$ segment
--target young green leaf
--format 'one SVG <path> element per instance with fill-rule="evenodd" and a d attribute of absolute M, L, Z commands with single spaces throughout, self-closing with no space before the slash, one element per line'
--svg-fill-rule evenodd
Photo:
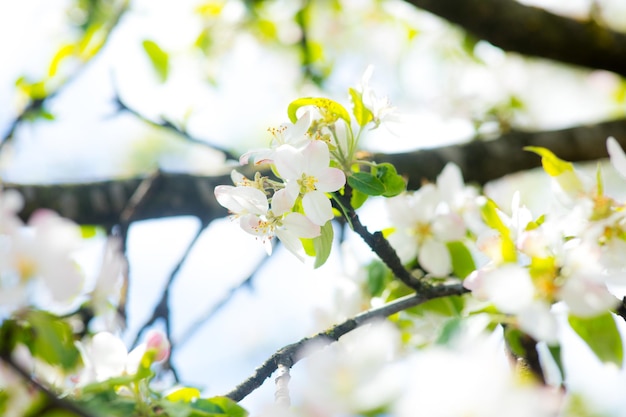
<path fill-rule="evenodd" d="M 215 417 L 219 416 L 238 417 L 245 417 L 248 415 L 247 411 L 232 400 L 226 397 L 213 397 L 215 398 L 203 399 L 198 399 L 192 402 L 192 409 L 202 412 L 197 414 L 199 416 Z"/>
<path fill-rule="evenodd" d="M 401 193 L 405 190 L 406 184 L 403 178 L 399 175 L 397 173 L 395 166 L 389 163 L 383 163 L 376 166 L 376 175 L 378 179 L 382 182 L 385 189 L 382 195 L 385 197 L 392 197 L 397 195 Z"/>
<path fill-rule="evenodd" d="M 347 177 L 347 181 L 350 186 L 354 189 L 359 191 L 365 194 L 373 196 L 382 195 L 386 190 L 384 185 L 380 179 L 373 175 L 369 173 L 365 172 L 357 172 Z"/>
<path fill-rule="evenodd" d="M 525 150 L 533 152 L 542 157 L 541 161 L 545 172 L 555 178 L 561 188 L 569 194 L 574 194 L 584 192 L 584 186 L 577 174 L 572 163 L 560 159 L 549 150 L 545 148 L 528 146 L 523 149 Z"/>
<path fill-rule="evenodd" d="M 358 190 L 353 188 L 350 201 L 350 204 L 352 208 L 357 209 L 363 205 L 368 198 L 369 196 L 366 194 Z"/>
<path fill-rule="evenodd" d="M 157 74 L 159 78 L 160 82 L 165 82 L 168 76 L 169 70 L 169 58 L 168 54 L 159 47 L 154 41 L 148 40 L 144 40 L 142 44 L 144 49 L 150 60 L 153 67 Z"/>
<path fill-rule="evenodd" d="M 367 285 L 370 295 L 374 297 L 380 295 L 385 288 L 386 280 L 390 271 L 381 260 L 373 260 L 367 267 Z"/>
<path fill-rule="evenodd" d="M 288 116 L 292 123 L 295 123 L 298 119 L 297 114 L 297 110 L 302 107 L 312 105 L 318 107 L 326 117 L 330 117 L 329 122 L 333 122 L 341 118 L 349 124 L 351 123 L 349 114 L 345 108 L 340 104 L 328 98 L 323 98 L 308 97 L 296 99 L 288 105 Z"/>
<path fill-rule="evenodd" d="M 373 114 L 369 109 L 364 106 L 362 99 L 362 94 L 356 90 L 350 87 L 349 92 L 352 100 L 353 106 L 353 113 L 358 124 L 362 127 L 366 125 L 373 120 Z"/>
<path fill-rule="evenodd" d="M 332 223 L 333 222 L 329 221 L 321 227 L 321 235 L 313 239 L 314 246 L 316 259 L 315 258 L 314 268 L 317 268 L 323 265 L 327 260 L 330 254 L 332 248 L 334 233 Z"/>
<path fill-rule="evenodd" d="M 569 315 L 568 320 L 571 327 L 583 340 L 601 361 L 605 363 L 609 362 L 621 367 L 623 362 L 623 346 L 621 336 L 611 313 L 608 312 L 594 317 L 580 317 Z"/>

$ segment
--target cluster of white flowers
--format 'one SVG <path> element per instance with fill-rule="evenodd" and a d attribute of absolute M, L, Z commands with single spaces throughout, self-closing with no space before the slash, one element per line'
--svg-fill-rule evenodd
<path fill-rule="evenodd" d="M 0 189 L 0 317 L 8 317 L 16 310 L 26 307 L 53 308 L 58 311 L 72 307 L 72 303 L 84 294 L 85 275 L 75 259 L 76 252 L 83 247 L 84 242 L 79 226 L 71 221 L 49 210 L 41 209 L 34 212 L 26 224 L 17 216 L 24 204 L 21 194 L 14 190 L 4 190 Z M 107 244 L 101 269 L 96 278 L 95 287 L 91 293 L 93 309 L 100 313 L 111 310 L 108 306 L 112 294 L 119 290 L 119 280 L 125 260 L 119 250 L 119 246 L 113 238 Z"/>
<path fill-rule="evenodd" d="M 381 321 L 368 324 L 341 338 L 339 342 L 307 357 L 304 375 L 293 375 L 292 393 L 298 404 L 288 410 L 269 409 L 262 415 L 292 417 L 377 415 L 407 417 L 418 415 L 429 416 L 501 416 L 503 412 L 512 416 L 553 416 L 562 399 L 558 392 L 523 380 L 507 363 L 502 345 L 485 339 L 459 340 L 450 347 L 437 346 L 417 351 L 402 346 L 400 333 L 391 323 Z"/>
<path fill-rule="evenodd" d="M 471 246 L 470 238 L 480 232 L 484 227 L 480 220 L 480 215 L 476 201 L 477 192 L 475 188 L 465 186 L 460 169 L 455 164 L 449 163 L 438 177 L 436 183 L 428 183 L 415 192 L 402 194 L 386 200 L 390 219 L 395 230 L 388 238 L 403 263 L 408 263 L 416 259 L 425 271 L 437 277 L 445 277 L 453 273 L 452 256 L 448 244 L 452 242 L 457 242 L 465 246 Z"/>
<path fill-rule="evenodd" d="M 17 192 L 12 190 L 0 191 L 0 308 L 3 316 L 9 316 L 15 309 L 34 304 L 44 295 L 55 303 L 67 304 L 80 293 L 83 283 L 83 275 L 72 257 L 72 253 L 81 246 L 82 240 L 78 226 L 48 210 L 40 210 L 34 213 L 27 224 L 23 224 L 18 214 L 23 205 L 23 200 Z"/>
<path fill-rule="evenodd" d="M 262 239 L 269 255 L 272 247 L 270 240 L 276 235 L 286 247 L 302 260 L 303 247 L 300 238 L 314 238 L 320 235 L 320 228 L 334 217 L 330 200 L 325 193 L 337 191 L 344 186 L 346 179 L 344 172 L 338 168 L 331 166 L 330 146 L 322 132 L 327 126 L 312 133 L 310 129 L 312 123 L 311 112 L 306 112 L 293 124 L 285 124 L 276 129 L 269 129 L 273 136 L 271 148 L 250 152 L 241 157 L 241 163 L 247 163 L 252 156 L 257 164 L 265 163 L 272 164 L 274 171 L 282 182 L 259 176 L 251 180 L 234 171 L 232 177 L 236 186 L 216 186 L 215 193 L 218 202 L 229 210 L 237 218 L 242 229 Z"/>
<path fill-rule="evenodd" d="M 584 318 L 595 317 L 616 307 L 619 301 L 609 290 L 610 284 L 626 284 L 626 259 L 623 255 L 626 248 L 626 216 L 623 205 L 604 194 L 600 174 L 595 187 L 585 186 L 589 182 L 569 164 L 559 160 L 551 154 L 544 154 L 544 168 L 553 177 L 561 203 L 566 204 L 567 214 L 561 215 L 550 213 L 535 219 L 527 208 L 519 204 L 519 194 L 514 197 L 511 217 L 496 209 L 498 220 L 487 221 L 493 229 L 479 238 L 478 246 L 490 259 L 489 263 L 473 273 L 465 281 L 465 285 L 478 299 L 491 301 L 501 312 L 515 316 L 517 326 L 538 340 L 553 343 L 557 342 L 558 328 L 552 305 L 562 301 L 571 316 Z M 613 165 L 622 175 L 626 174 L 626 157 L 615 140 L 611 138 L 607 141 Z"/>

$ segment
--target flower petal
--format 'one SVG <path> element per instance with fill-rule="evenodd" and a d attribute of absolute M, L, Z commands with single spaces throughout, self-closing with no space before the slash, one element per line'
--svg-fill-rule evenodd
<path fill-rule="evenodd" d="M 240 215 L 250 213 L 261 215 L 265 214 L 268 210 L 269 206 L 266 195 L 260 190 L 252 187 L 236 187 L 225 185 L 220 185 L 215 188 L 214 192 L 218 203 L 234 213 Z"/>
<path fill-rule="evenodd" d="M 305 194 L 302 200 L 302 204 L 306 215 L 312 222 L 318 225 L 323 225 L 334 217 L 330 201 L 322 191 L 312 191 Z"/>
<path fill-rule="evenodd" d="M 297 187 L 297 183 L 293 182 L 291 183 L 296 185 L 296 191 L 294 195 L 293 191 L 293 187 L 287 187 L 277 191 L 273 195 L 271 204 L 272 212 L 275 216 L 279 216 L 291 210 L 294 205 L 298 195 Z"/>
<path fill-rule="evenodd" d="M 318 181 L 316 184 L 316 189 L 323 192 L 333 192 L 338 190 L 345 185 L 346 179 L 344 172 L 338 168 L 334 168 L 328 167 L 320 172 L 317 176 Z"/>
<path fill-rule="evenodd" d="M 300 213 L 290 213 L 283 219 L 282 223 L 285 230 L 288 230 L 296 236 L 300 238 L 314 238 L 320 235 L 320 226 L 312 222 L 309 218 L 305 216 Z"/>
<path fill-rule="evenodd" d="M 299 179 L 304 171 L 303 170 L 305 162 L 305 159 L 302 151 L 290 145 L 282 145 L 275 151 L 274 162 L 277 171 L 280 177 L 286 180 L 295 180 Z"/>
<path fill-rule="evenodd" d="M 620 145 L 614 137 L 609 137 L 607 140 L 607 149 L 610 157 L 610 161 L 614 168 L 618 171 L 621 176 L 626 178 L 626 155 Z"/>
<path fill-rule="evenodd" d="M 452 267 L 451 258 L 447 247 L 445 244 L 434 239 L 427 239 L 419 249 L 418 258 L 419 263 L 425 270 L 438 277 L 444 277 L 448 275 L 452 272 Z"/>
<path fill-rule="evenodd" d="M 327 144 L 318 140 L 312 141 L 303 149 L 302 154 L 304 157 L 304 164 L 301 171 L 308 175 L 317 177 L 322 171 L 329 167 L 330 159 L 330 155 Z"/>

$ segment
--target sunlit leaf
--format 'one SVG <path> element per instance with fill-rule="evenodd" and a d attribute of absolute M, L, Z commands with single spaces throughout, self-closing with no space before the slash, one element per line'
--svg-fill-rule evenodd
<path fill-rule="evenodd" d="M 216 397 L 208 399 L 199 399 L 192 402 L 191 407 L 195 410 L 203 412 L 197 416 L 215 417 L 219 416 L 240 417 L 245 417 L 248 415 L 247 411 L 240 406 L 235 402 L 226 397 Z"/>
<path fill-rule="evenodd" d="M 350 87 L 349 92 L 352 100 L 353 106 L 353 113 L 357 122 L 360 126 L 364 126 L 373 120 L 373 114 L 369 109 L 364 106 L 362 99 L 362 94 L 356 90 Z"/>
<path fill-rule="evenodd" d="M 165 398 L 170 401 L 174 402 L 181 401 L 186 402 L 190 402 L 200 397 L 201 393 L 197 388 L 183 387 L 176 390 L 167 394 Z"/>
<path fill-rule="evenodd" d="M 323 265 L 327 260 L 331 252 L 332 247 L 333 243 L 334 233 L 333 227 L 331 221 L 327 221 L 326 224 L 321 227 L 321 235 L 313 239 L 314 246 L 316 259 L 315 258 L 314 268 L 317 268 Z"/>
<path fill-rule="evenodd" d="M 538 147 L 528 146 L 523 148 L 524 150 L 533 152 L 542 157 L 542 164 L 545 171 L 547 173 L 551 176 L 557 176 L 562 174 L 566 172 L 573 172 L 574 168 L 572 163 L 562 160 L 555 155 L 549 150 L 542 147 Z"/>
<path fill-rule="evenodd" d="M 369 196 L 366 194 L 358 190 L 353 188 L 350 201 L 352 208 L 357 209 L 363 205 L 368 198 Z"/>
<path fill-rule="evenodd" d="M 78 51 L 81 58 L 85 61 L 89 60 L 98 53 L 106 41 L 108 33 L 104 28 L 103 24 L 99 22 L 90 25 L 86 31 L 78 46 Z"/>
<path fill-rule="evenodd" d="M 561 188 L 569 194 L 575 195 L 584 191 L 583 183 L 577 174 L 572 163 L 560 159 L 549 150 L 545 148 L 528 146 L 523 149 L 525 150 L 533 152 L 541 156 L 542 165 L 546 173 L 555 178 Z"/>
<path fill-rule="evenodd" d="M 328 98 L 322 98 L 308 97 L 306 98 L 299 98 L 290 103 L 288 107 L 288 116 L 292 123 L 295 123 L 298 119 L 297 114 L 297 110 L 305 106 L 316 106 L 327 116 L 333 120 L 327 120 L 330 122 L 338 120 L 340 118 L 347 122 L 345 123 L 350 123 L 350 116 L 346 109 L 340 104 Z"/>
<path fill-rule="evenodd" d="M 57 74 L 59 66 L 64 59 L 73 55 L 76 51 L 76 46 L 73 44 L 67 44 L 60 47 L 57 52 L 52 59 L 48 71 L 48 76 L 53 77 Z"/>
<path fill-rule="evenodd" d="M 160 82 L 166 81 L 169 71 L 169 58 L 168 54 L 159 47 L 154 41 L 148 40 L 144 40 L 142 44 L 144 49 L 150 60 L 154 69 L 157 74 L 159 78 Z"/>
<path fill-rule="evenodd" d="M 601 361 L 613 363 L 620 367 L 622 366 L 623 358 L 623 346 L 621 336 L 611 313 L 608 312 L 597 316 L 588 318 L 569 315 L 568 320 L 571 327 L 583 340 Z"/>

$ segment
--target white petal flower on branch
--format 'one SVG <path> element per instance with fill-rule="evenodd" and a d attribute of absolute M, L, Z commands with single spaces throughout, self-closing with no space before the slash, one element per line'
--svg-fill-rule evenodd
<path fill-rule="evenodd" d="M 302 205 L 306 216 L 314 223 L 321 226 L 334 217 L 330 201 L 325 193 L 337 191 L 345 185 L 345 175 L 341 169 L 330 167 L 330 154 L 326 144 L 319 141 L 309 142 L 304 148 L 299 149 L 289 145 L 283 145 L 276 150 L 275 159 L 275 165 L 278 173 L 286 182 L 286 189 L 291 199 L 295 202 L 298 196 L 302 196 Z"/>

